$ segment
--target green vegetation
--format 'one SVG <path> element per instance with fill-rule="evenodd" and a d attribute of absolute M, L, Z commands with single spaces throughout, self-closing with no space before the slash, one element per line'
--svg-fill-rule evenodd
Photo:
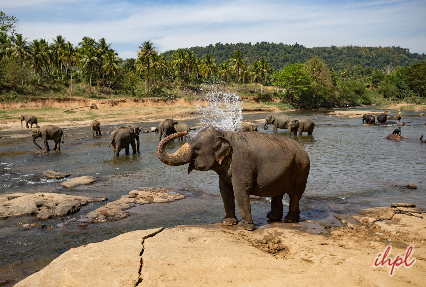
<path fill-rule="evenodd" d="M 142 43 L 136 59 L 120 59 L 104 38 L 97 40 L 86 37 L 75 47 L 60 34 L 50 43 L 44 39 L 30 41 L 14 31 L 18 19 L 0 12 L 0 101 L 24 101 L 29 97 L 39 96 L 56 97 L 76 96 L 97 99 L 132 97 L 157 97 L 194 99 L 211 89 L 233 92 L 245 97 L 251 97 L 258 101 L 280 106 L 307 109 L 314 108 L 369 104 L 383 105 L 393 101 L 406 101 L 413 104 L 426 103 L 426 55 L 413 54 L 407 49 L 396 47 L 359 47 L 355 46 L 307 48 L 298 44 L 290 45 L 261 42 L 254 44 L 220 44 L 169 51 L 159 54 L 150 40 Z"/>

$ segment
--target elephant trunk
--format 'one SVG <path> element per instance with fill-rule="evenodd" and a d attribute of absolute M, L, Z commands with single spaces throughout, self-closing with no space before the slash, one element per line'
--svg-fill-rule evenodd
<path fill-rule="evenodd" d="M 165 138 L 158 144 L 157 151 L 157 155 L 160 160 L 164 163 L 168 165 L 175 166 L 183 165 L 190 162 L 191 158 L 191 147 L 189 143 L 185 143 L 179 150 L 172 154 L 168 154 L 165 150 L 167 144 L 177 138 L 185 136 L 189 132 L 186 131 L 178 133 L 175 133 Z"/>
<path fill-rule="evenodd" d="M 268 123 L 266 119 L 263 127 L 265 131 L 266 129 L 267 131 L 268 127 L 267 124 L 268 126 Z"/>
<path fill-rule="evenodd" d="M 39 146 L 35 140 L 37 138 L 33 136 L 32 139 L 34 144 L 41 150 L 42 150 L 42 147 Z"/>

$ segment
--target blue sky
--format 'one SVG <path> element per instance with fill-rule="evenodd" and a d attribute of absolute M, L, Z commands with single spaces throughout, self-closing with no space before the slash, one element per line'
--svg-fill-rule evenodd
<path fill-rule="evenodd" d="M 76 46 L 85 35 L 97 40 L 104 37 L 119 54 L 121 58 L 135 58 L 139 47 L 145 41 L 150 40 L 160 52 L 173 49 L 221 43 L 244 43 L 269 42 L 289 44 L 298 43 L 307 47 L 350 46 L 398 46 L 409 49 L 413 53 L 426 53 L 426 0 L 403 1 L 399 0 L 375 0 L 371 1 L 357 0 L 318 0 L 283 0 L 279 1 L 271 0 L 255 1 L 245 0 L 208 1 L 161 0 L 157 1 L 120 0 L 116 1 L 104 0 L 0 0 L 0 8 L 6 15 L 18 17 L 18 32 L 30 40 L 43 38 L 51 42 L 57 35 L 61 35 Z"/>

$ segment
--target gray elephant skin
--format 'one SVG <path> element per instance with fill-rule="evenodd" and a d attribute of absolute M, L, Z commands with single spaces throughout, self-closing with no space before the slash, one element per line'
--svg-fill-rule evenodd
<path fill-rule="evenodd" d="M 55 146 L 54 150 L 60 150 L 61 140 L 62 137 L 62 143 L 64 143 L 63 139 L 64 135 L 62 129 L 56 126 L 52 125 L 45 125 L 38 128 L 32 130 L 31 134 L 33 142 L 41 151 L 43 149 L 36 143 L 35 139 L 41 137 L 45 146 L 46 151 L 47 151 L 51 150 L 49 149 L 48 140 L 52 140 L 55 142 Z"/>
<path fill-rule="evenodd" d="M 132 148 L 133 154 L 140 153 L 140 143 L 139 138 L 140 128 L 136 126 L 124 126 L 118 128 L 111 133 L 111 141 L 109 147 L 113 147 L 114 156 L 119 156 L 119 152 L 123 149 L 125 149 L 125 154 L 128 155 L 130 154 L 129 149 L 131 144 Z"/>
<path fill-rule="evenodd" d="M 190 129 L 189 125 L 185 123 L 178 123 L 174 126 L 175 128 L 175 132 L 178 133 L 186 131 L 189 133 Z M 185 137 L 180 137 L 179 140 L 183 140 L 184 138 Z"/>
<path fill-rule="evenodd" d="M 292 139 L 265 133 L 224 131 L 214 127 L 208 126 L 201 130 L 178 150 L 172 154 L 165 153 L 165 148 L 168 143 L 185 133 L 177 133 L 162 140 L 157 147 L 157 155 L 162 162 L 172 166 L 177 166 L 189 163 L 188 173 L 194 169 L 202 171 L 213 170 L 219 175 L 219 187 L 225 210 L 225 216 L 222 225 L 234 225 L 239 222 L 235 214 L 235 199 L 242 218 L 240 226 L 247 230 L 254 230 L 255 226 L 252 220 L 250 201 L 250 195 L 265 197 L 271 197 L 271 211 L 266 215 L 270 220 L 281 221 L 283 214 L 283 205 L 282 201 L 284 194 L 288 193 L 290 200 L 289 211 L 285 218 L 285 222 L 299 222 L 299 201 L 305 189 L 310 167 L 310 162 L 308 154 L 300 144 Z"/>
<path fill-rule="evenodd" d="M 274 132 L 278 132 L 277 131 L 278 128 L 283 129 L 288 129 L 288 123 L 289 121 L 292 117 L 285 115 L 278 115 L 280 116 L 272 115 L 268 115 L 266 119 L 265 118 L 264 129 L 265 130 L 269 129 L 267 125 L 272 124 L 274 125 Z"/>
<path fill-rule="evenodd" d="M 177 126 L 178 122 L 172 119 L 166 119 L 162 121 L 159 126 L 159 142 L 163 136 L 166 137 L 172 134 L 176 133 L 175 126 L 176 124 Z"/>
<path fill-rule="evenodd" d="M 37 118 L 35 116 L 31 115 L 21 115 L 21 129 L 22 127 L 22 123 L 24 120 L 26 124 L 26 128 L 30 128 L 29 127 L 28 123 L 29 124 L 31 125 L 31 129 L 34 124 L 37 128 L 39 127 L 37 122 Z"/>
<path fill-rule="evenodd" d="M 381 114 L 377 116 L 377 120 L 379 123 L 383 123 L 387 122 L 387 114 Z"/>
<path fill-rule="evenodd" d="M 369 124 L 375 124 L 375 117 L 373 115 L 365 114 L 363 116 L 363 125 L 364 123 Z"/>
<path fill-rule="evenodd" d="M 99 121 L 95 120 L 94 119 L 91 123 L 91 127 L 92 135 L 94 138 L 96 134 L 96 136 L 101 136 L 100 123 Z"/>
<path fill-rule="evenodd" d="M 294 132 L 292 133 L 296 136 L 298 132 L 300 137 L 304 131 L 308 133 L 308 135 L 312 135 L 315 125 L 314 121 L 308 118 L 292 118 L 289 122 L 289 133 Z"/>

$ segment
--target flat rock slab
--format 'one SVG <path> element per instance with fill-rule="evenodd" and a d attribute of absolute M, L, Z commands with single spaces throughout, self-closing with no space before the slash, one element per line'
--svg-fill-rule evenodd
<path fill-rule="evenodd" d="M 144 239 L 154 235 L 162 230 L 162 228 L 155 229 L 135 231 L 120 235 L 112 239 L 97 243 L 93 243 L 86 245 L 71 249 L 54 260 L 47 266 L 40 271 L 30 276 L 19 282 L 14 286 L 18 287 L 41 286 L 46 287 L 69 286 L 113 287 L 136 286 L 139 279 L 139 273 L 141 266 L 141 255 L 143 248 Z"/>
<path fill-rule="evenodd" d="M 27 215 L 37 215 L 37 219 L 47 219 L 56 216 L 61 216 L 78 211 L 83 206 L 91 202 L 97 202 L 106 200 L 106 198 L 93 198 L 81 196 L 68 195 L 55 193 L 37 193 L 33 194 L 21 193 L 14 193 L 12 194 L 8 194 L 0 195 L 0 218 L 4 219 L 6 218 Z"/>
<path fill-rule="evenodd" d="M 60 184 L 65 187 L 70 188 L 80 185 L 84 184 L 88 184 L 92 183 L 96 181 L 96 177 L 92 176 L 84 176 L 80 177 L 77 177 L 73 178 L 61 183 Z"/>
<path fill-rule="evenodd" d="M 124 195 L 118 200 L 110 202 L 103 206 L 93 211 L 86 215 L 89 223 L 98 222 L 115 221 L 129 216 L 129 212 L 124 211 L 132 207 L 131 203 L 132 204 L 166 203 L 185 198 L 184 196 L 170 189 L 159 188 L 149 187 L 141 187 L 140 190 L 133 190 L 129 192 L 129 195 Z"/>
<path fill-rule="evenodd" d="M 43 176 L 46 178 L 53 179 L 60 179 L 71 176 L 70 175 L 70 174 L 58 172 L 53 170 L 45 170 L 47 171 L 43 172 Z"/>

